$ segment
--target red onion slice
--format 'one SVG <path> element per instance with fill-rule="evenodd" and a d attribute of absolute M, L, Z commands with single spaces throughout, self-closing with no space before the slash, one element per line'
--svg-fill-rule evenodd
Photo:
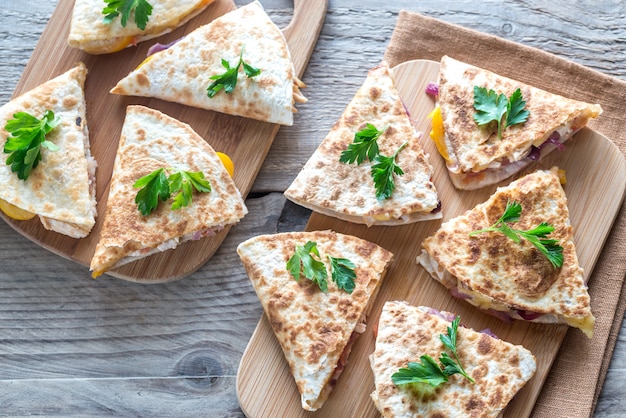
<path fill-rule="evenodd" d="M 538 318 L 544 314 L 535 312 L 530 311 L 522 310 L 516 310 L 517 313 L 522 319 L 526 320 L 531 321 Z"/>
<path fill-rule="evenodd" d="M 425 90 L 426 94 L 431 95 L 429 96 L 435 97 L 438 95 L 439 91 L 438 86 L 437 84 L 433 82 L 429 82 L 427 85 Z"/>
<path fill-rule="evenodd" d="M 172 46 L 180 40 L 183 38 L 180 38 L 166 44 L 156 43 L 149 48 L 147 52 L 147 57 L 152 55 L 156 53 L 167 49 Z"/>

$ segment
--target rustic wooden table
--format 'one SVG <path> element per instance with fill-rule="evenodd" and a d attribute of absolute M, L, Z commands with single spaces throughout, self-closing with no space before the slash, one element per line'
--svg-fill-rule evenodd
<path fill-rule="evenodd" d="M 0 381 L 0 415 L 18 415 L 241 416 L 234 386 L 239 360 L 263 311 L 234 250 L 238 243 L 256 234 L 303 229 L 309 212 L 286 202 L 282 193 L 328 131 L 363 80 L 368 69 L 380 61 L 401 9 L 411 10 L 548 51 L 610 75 L 626 79 L 626 6 L 623 2 L 517 1 L 416 1 L 330 0 L 327 16 L 316 48 L 303 78 L 310 101 L 324 106 L 300 105 L 295 126 L 281 129 L 247 200 L 250 214 L 232 231 L 211 262 L 184 280 L 168 284 L 142 285 L 111 278 L 91 280 L 86 268 L 41 249 L 0 221 Z M 7 102 L 57 2 L 53 0 L 3 0 L 0 18 L 0 103 Z M 626 330 L 623 325 L 595 416 L 626 416 Z M 282 28 L 289 22 L 291 3 L 287 0 L 262 0 L 269 14 Z M 237 0 L 239 6 L 249 1 Z"/>

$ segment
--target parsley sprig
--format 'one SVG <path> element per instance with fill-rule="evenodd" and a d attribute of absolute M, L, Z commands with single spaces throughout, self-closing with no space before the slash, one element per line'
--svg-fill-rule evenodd
<path fill-rule="evenodd" d="M 445 351 L 441 353 L 439 359 L 440 365 L 430 355 L 424 355 L 420 356 L 420 362 L 409 362 L 407 368 L 401 368 L 391 376 L 393 383 L 397 385 L 401 385 L 415 383 L 424 383 L 436 387 L 448 381 L 449 376 L 456 374 L 460 374 L 474 384 L 475 380 L 467 374 L 462 366 L 458 357 L 457 347 L 458 327 L 461 318 L 458 315 L 447 328 L 447 335 L 440 334 L 440 339 L 444 346 L 452 352 L 454 359 Z"/>
<path fill-rule="evenodd" d="M 233 67 L 231 67 L 228 61 L 224 59 L 221 60 L 222 65 L 226 70 L 224 73 L 211 76 L 210 79 L 214 80 L 207 89 L 207 94 L 209 98 L 213 98 L 220 90 L 224 89 L 225 93 L 231 93 L 236 86 L 238 77 L 239 68 L 243 65 L 244 72 L 248 78 L 251 78 L 257 76 L 261 73 L 261 70 L 243 61 L 243 56 L 244 48 L 242 47 L 237 65 Z"/>
<path fill-rule="evenodd" d="M 304 246 L 296 245 L 294 253 L 287 262 L 286 267 L 293 278 L 298 282 L 302 275 L 316 284 L 324 292 L 328 291 L 327 271 L 326 266 L 321 260 L 319 252 L 317 248 L 317 243 L 308 240 Z M 327 255 L 331 268 L 331 277 L 338 287 L 348 293 L 352 293 L 355 287 L 355 282 L 356 274 L 354 270 L 356 266 L 350 260 L 343 258 L 337 258 Z"/>
<path fill-rule="evenodd" d="M 394 175 L 403 175 L 404 173 L 400 166 L 396 164 L 395 160 L 398 154 L 409 142 L 404 142 L 396 151 L 392 156 L 377 155 L 373 162 L 375 163 L 371 168 L 371 173 L 375 186 L 377 199 L 382 200 L 389 199 L 395 189 Z"/>
<path fill-rule="evenodd" d="M 10 135 L 7 139 L 4 146 L 4 153 L 10 154 L 6 160 L 6 164 L 11 166 L 11 171 L 17 173 L 18 179 L 25 180 L 29 177 L 32 170 L 37 167 L 42 158 L 41 155 L 41 147 L 46 148 L 52 151 L 58 151 L 59 147 L 55 144 L 45 139 L 45 136 L 55 128 L 60 122 L 60 118 L 56 117 L 51 110 L 46 110 L 41 120 L 26 112 L 18 112 L 13 115 L 13 119 L 8 120 L 4 128 Z"/>
<path fill-rule="evenodd" d="M 211 192 L 211 186 L 208 180 L 206 180 L 202 172 L 191 172 L 169 168 L 160 168 L 137 180 L 132 186 L 136 188 L 140 188 L 135 198 L 139 210 L 143 216 L 147 216 L 158 207 L 159 200 L 164 201 L 168 200 L 173 193 L 174 195 L 173 202 L 171 208 L 173 210 L 188 206 L 191 202 L 194 189 L 199 192 Z M 165 173 L 172 172 L 169 176 Z"/>
<path fill-rule="evenodd" d="M 512 202 L 508 201 L 503 214 L 493 225 L 488 228 L 471 232 L 469 236 L 487 232 L 500 232 L 504 234 L 516 243 L 520 242 L 522 238 L 525 239 L 535 246 L 550 262 L 554 268 L 558 268 L 562 266 L 563 262 L 563 247 L 558 244 L 558 240 L 547 238 L 547 235 L 554 231 L 554 227 L 545 222 L 542 222 L 534 228 L 526 231 L 512 228 L 506 224 L 519 221 L 522 208 L 518 202 Z"/>
<path fill-rule="evenodd" d="M 508 127 L 517 124 L 524 123 L 528 118 L 530 112 L 524 109 L 527 102 L 522 98 L 522 94 L 519 88 L 507 99 L 505 94 L 498 94 L 493 90 L 482 87 L 474 86 L 474 107 L 476 111 L 473 118 L 478 125 L 485 125 L 493 121 L 497 122 L 498 139 L 502 139 L 502 131 Z"/>
<path fill-rule="evenodd" d="M 121 26 L 125 28 L 132 12 L 134 12 L 134 19 L 135 23 L 140 30 L 145 30 L 148 21 L 153 9 L 152 5 L 146 0 L 103 0 L 106 4 L 102 12 L 105 16 L 103 20 L 104 23 L 109 24 L 117 17 L 121 14 Z"/>
<path fill-rule="evenodd" d="M 384 132 L 387 129 L 388 125 L 380 130 L 377 129 L 373 124 L 367 123 L 365 128 L 357 132 L 354 136 L 353 142 L 349 145 L 347 149 L 343 150 L 340 157 L 340 162 L 350 164 L 356 161 L 359 165 L 368 158 L 372 162 L 379 153 L 379 148 L 377 142 L 377 140 Z"/>
<path fill-rule="evenodd" d="M 390 198 L 395 190 L 394 175 L 403 175 L 404 171 L 395 162 L 397 155 L 409 142 L 404 142 L 391 157 L 380 154 L 377 141 L 390 125 L 388 125 L 379 130 L 373 124 L 367 123 L 365 128 L 357 132 L 354 137 L 353 142 L 341 153 L 339 161 L 350 164 L 356 162 L 358 165 L 364 162 L 366 159 L 373 163 L 371 170 L 371 175 L 375 185 L 376 194 L 377 200 L 385 200 Z"/>

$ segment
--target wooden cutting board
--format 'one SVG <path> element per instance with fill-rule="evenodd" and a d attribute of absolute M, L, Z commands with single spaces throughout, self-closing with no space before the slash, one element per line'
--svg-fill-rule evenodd
<path fill-rule="evenodd" d="M 36 216 L 31 221 L 14 221 L 0 212 L 0 216 L 17 231 L 32 241 L 55 253 L 89 267 L 100 232 L 105 211 L 109 182 L 126 109 L 129 104 L 140 104 L 157 109 L 188 124 L 216 150 L 228 154 L 235 164 L 234 180 L 244 197 L 246 197 L 279 129 L 278 125 L 188 107 L 155 99 L 119 96 L 108 93 L 111 88 L 145 59 L 148 48 L 156 42 L 165 43 L 175 40 L 235 8 L 233 0 L 215 0 L 206 10 L 182 27 L 157 39 L 145 42 L 114 54 L 93 56 L 67 46 L 67 40 L 73 5 L 73 0 L 60 0 L 32 55 L 14 92 L 15 97 L 66 71 L 79 61 L 84 62 L 89 70 L 85 88 L 87 107 L 87 118 L 92 153 L 98 163 L 96 178 L 98 213 L 96 225 L 88 237 L 78 240 L 44 229 Z M 227 235 L 229 227 L 215 236 L 183 244 L 175 249 L 128 264 L 107 274 L 132 281 L 148 283 L 164 282 L 179 279 L 195 271 L 210 259 Z M 295 0 L 293 19 L 284 30 L 297 74 L 302 75 L 312 52 L 323 23 L 328 0 Z"/>
<path fill-rule="evenodd" d="M 461 214 L 487 199 L 495 190 L 496 186 L 474 191 L 459 191 L 452 186 L 442 159 L 427 134 L 430 130 L 428 114 L 434 107 L 434 102 L 424 91 L 428 82 L 437 80 L 439 63 L 430 61 L 410 61 L 393 69 L 396 85 L 419 131 L 424 133 L 422 142 L 434 168 L 434 181 L 442 202 L 443 220 L 392 227 L 366 227 L 313 213 L 305 229 L 310 230 L 330 229 L 370 240 L 393 252 L 395 256 L 369 318 L 367 331 L 357 339 L 344 371 L 325 405 L 314 414 L 301 409 L 300 397 L 280 347 L 265 316 L 261 318 L 242 358 L 237 377 L 237 394 L 242 409 L 247 416 L 253 418 L 282 416 L 297 417 L 313 416 L 336 417 L 375 417 L 379 415 L 369 395 L 375 389 L 368 357 L 374 350 L 375 339 L 372 331 L 377 323 L 384 302 L 390 300 L 405 300 L 414 305 L 425 305 L 459 314 L 463 324 L 478 330 L 489 328 L 502 339 L 528 347 L 537 358 L 537 372 L 504 411 L 506 417 L 525 417 L 530 415 L 549 370 L 563 340 L 567 327 L 562 325 L 544 325 L 516 321 L 510 324 L 483 314 L 466 302 L 455 299 L 415 261 L 421 250 L 421 242 L 437 230 L 441 222 Z M 526 171 L 557 165 L 566 170 L 567 182 L 564 186 L 567 196 L 577 253 L 586 278 L 590 276 L 624 197 L 626 170 L 623 155 L 609 139 L 585 127 L 561 152 L 555 151 Z M 585 372 L 582 360 L 581 373 Z"/>

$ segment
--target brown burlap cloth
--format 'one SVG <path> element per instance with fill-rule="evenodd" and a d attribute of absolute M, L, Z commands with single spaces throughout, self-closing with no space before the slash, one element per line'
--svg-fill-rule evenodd
<path fill-rule="evenodd" d="M 539 50 L 414 13 L 401 11 L 390 42 L 384 57 L 391 67 L 408 60 L 427 59 L 438 61 L 444 54 L 567 97 L 601 104 L 604 113 L 589 126 L 610 138 L 626 155 L 626 123 L 624 99 L 626 95 L 626 82 L 611 77 Z M 591 340 L 578 330 L 570 329 L 567 334 L 533 411 L 533 417 L 567 417 L 590 416 L 593 412 L 606 375 L 626 308 L 626 292 L 624 288 L 626 269 L 626 212 L 623 204 L 588 283 L 593 312 L 596 318 L 595 333 Z"/>

